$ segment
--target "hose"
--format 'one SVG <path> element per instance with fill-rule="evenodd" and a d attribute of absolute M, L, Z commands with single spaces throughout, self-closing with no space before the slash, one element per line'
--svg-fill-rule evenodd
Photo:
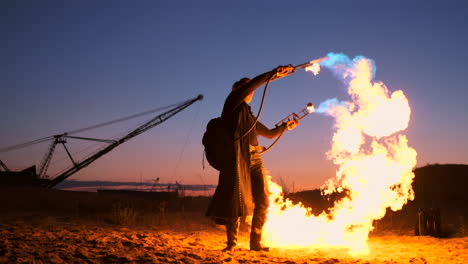
<path fill-rule="evenodd" d="M 241 136 L 234 141 L 236 141 L 241 139 L 251 132 L 252 130 L 256 125 L 258 121 L 261 114 L 263 108 L 267 90 L 269 86 L 269 84 L 275 75 L 276 74 L 272 74 L 267 81 L 265 85 L 263 93 L 261 102 L 258 113 L 252 126 Z M 283 131 L 275 140 L 270 146 L 259 152 L 257 153 L 262 154 L 263 154 L 270 150 L 279 140 L 283 135 L 285 131 Z"/>
<path fill-rule="evenodd" d="M 285 131 L 283 131 L 275 140 L 270 146 L 259 152 L 257 153 L 262 154 L 263 154 L 270 150 L 279 140 L 283 135 Z"/>
<path fill-rule="evenodd" d="M 252 130 L 256 125 L 258 121 L 261 114 L 263 108 L 267 90 L 270 82 L 273 78 L 275 75 L 276 74 L 272 74 L 267 81 L 265 85 L 264 89 L 260 106 L 259 110 L 254 122 L 250 128 L 241 136 L 235 139 L 235 141 L 239 140 L 246 136 L 246 135 L 252 131 Z"/>

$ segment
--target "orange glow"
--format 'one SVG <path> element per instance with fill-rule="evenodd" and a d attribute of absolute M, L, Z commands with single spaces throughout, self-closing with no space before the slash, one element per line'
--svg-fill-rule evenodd
<path fill-rule="evenodd" d="M 269 178 L 270 204 L 267 221 L 264 228 L 264 243 L 272 247 L 294 248 L 315 247 L 344 247 L 349 249 L 352 255 L 369 253 L 367 242 L 369 233 L 373 228 L 372 221 L 383 218 L 388 207 L 395 211 L 400 210 L 407 201 L 415 198 L 411 185 L 414 175 L 412 171 L 416 164 L 416 151 L 408 145 L 408 141 L 402 131 L 407 128 L 411 113 L 408 101 L 402 91 L 397 91 L 390 94 L 384 83 L 372 81 L 372 65 L 365 57 L 358 60 L 352 62 L 355 64 L 343 73 L 346 78 L 350 79 L 348 90 L 351 101 L 327 109 L 327 114 L 335 118 L 335 131 L 332 140 L 330 150 L 325 154 L 337 167 L 336 177 L 328 180 L 321 189 L 324 194 L 329 194 L 335 191 L 347 190 L 348 196 L 335 203 L 329 214 L 324 212 L 317 216 L 312 215 L 313 208 L 306 208 L 301 204 L 293 205 L 291 201 L 283 197 L 281 187 Z"/>

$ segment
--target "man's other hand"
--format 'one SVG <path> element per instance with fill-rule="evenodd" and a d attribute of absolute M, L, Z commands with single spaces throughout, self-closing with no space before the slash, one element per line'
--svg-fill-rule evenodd
<path fill-rule="evenodd" d="M 295 120 L 289 120 L 287 123 L 287 130 L 293 130 L 299 123 L 299 121 Z"/>

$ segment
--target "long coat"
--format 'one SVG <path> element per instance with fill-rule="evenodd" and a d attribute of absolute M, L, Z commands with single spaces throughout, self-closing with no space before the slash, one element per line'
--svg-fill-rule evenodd
<path fill-rule="evenodd" d="M 254 205 L 252 195 L 250 173 L 250 157 L 249 146 L 253 138 L 256 142 L 256 129 L 254 129 L 248 134 L 243 136 L 249 129 L 255 121 L 249 106 L 243 101 L 246 97 L 275 74 L 275 70 L 258 76 L 250 81 L 243 87 L 230 93 L 225 102 L 221 117 L 231 134 L 232 140 L 226 148 L 226 161 L 220 171 L 218 185 L 210 202 L 206 215 L 214 219 L 217 224 L 225 224 L 232 219 L 242 216 L 252 215 Z M 275 134 L 284 131 L 284 127 L 280 129 L 275 129 Z M 257 126 L 264 127 L 260 122 Z"/>

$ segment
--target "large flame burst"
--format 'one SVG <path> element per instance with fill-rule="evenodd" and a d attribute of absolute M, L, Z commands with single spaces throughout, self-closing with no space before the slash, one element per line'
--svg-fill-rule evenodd
<path fill-rule="evenodd" d="M 264 227 L 264 244 L 275 247 L 348 247 L 352 254 L 365 254 L 369 252 L 367 241 L 374 220 L 380 219 L 384 216 L 387 209 L 400 210 L 407 201 L 415 198 L 411 185 L 414 175 L 412 171 L 416 164 L 416 151 L 408 145 L 408 140 L 402 132 L 408 125 L 411 111 L 407 99 L 402 91 L 396 91 L 390 94 L 386 86 L 381 82 L 373 80 L 376 69 L 373 60 L 363 57 L 357 57 L 352 60 L 343 54 L 330 53 L 325 60 L 321 61 L 320 65 L 333 71 L 336 76 L 347 85 L 350 101 L 340 101 L 334 99 L 323 102 L 318 108 L 317 112 L 327 114 L 335 119 L 335 129 L 330 150 L 327 153 L 327 157 L 338 167 L 336 177 L 327 181 L 321 191 L 326 194 L 346 190 L 347 196 L 334 204 L 329 213 L 324 212 L 317 216 L 312 215 L 313 208 L 307 208 L 300 204 L 294 204 L 283 197 L 281 187 L 269 179 L 269 187 L 271 192 L 268 219 Z"/>

